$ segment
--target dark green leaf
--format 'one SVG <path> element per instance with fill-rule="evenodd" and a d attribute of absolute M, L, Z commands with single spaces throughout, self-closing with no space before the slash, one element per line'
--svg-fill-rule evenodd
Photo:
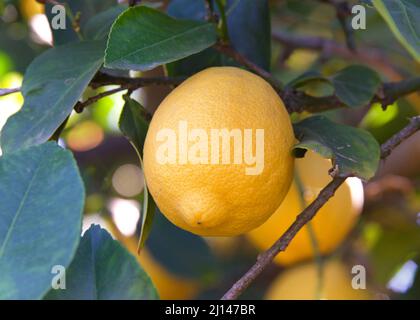
<path fill-rule="evenodd" d="M 215 276 L 217 269 L 217 263 L 215 258 L 209 247 L 202 237 L 197 236 L 189 232 L 183 230 L 177 227 L 167 220 L 159 210 L 155 215 L 152 229 L 147 242 L 147 248 L 158 262 L 171 272 L 182 277 L 189 279 L 210 279 Z"/>
<path fill-rule="evenodd" d="M 270 66 L 271 48 L 270 21 L 268 16 L 269 15 L 267 0 L 258 1 L 248 0 L 229 0 L 226 12 L 227 13 L 228 27 L 232 44 L 241 53 L 256 64 L 268 71 Z M 232 59 L 228 59 L 215 50 L 210 48 L 203 52 L 168 65 L 168 72 L 173 76 L 189 76 L 208 67 L 224 65 L 238 65 Z M 200 20 L 205 20 L 206 12 L 204 0 L 173 0 L 168 7 L 168 14 L 177 18 Z M 217 6 L 215 8 L 217 12 Z"/>
<path fill-rule="evenodd" d="M 216 41 L 216 30 L 214 25 L 210 23 L 185 20 L 177 20 L 164 14 L 157 10 L 144 6 L 138 6 L 129 9 L 122 14 L 116 21 L 111 30 L 105 57 L 105 66 L 110 68 L 121 69 L 129 69 L 145 71 L 166 63 L 178 60 L 199 52 L 213 45 Z"/>
<path fill-rule="evenodd" d="M 131 141 L 141 157 L 143 153 L 143 147 L 149 125 L 146 119 L 146 112 L 144 108 L 138 102 L 134 100 L 129 97 L 125 96 L 125 103 L 120 118 L 119 123 L 119 127 L 123 134 Z"/>
<path fill-rule="evenodd" d="M 361 107 L 367 105 L 375 95 L 380 85 L 381 81 L 378 74 L 374 71 L 367 67 L 359 65 L 356 65 L 347 67 L 331 77 L 331 80 L 335 89 L 336 96 L 345 104 L 350 107 Z"/>
<path fill-rule="evenodd" d="M 151 230 L 156 209 L 156 205 L 153 198 L 149 192 L 145 180 L 144 182 L 144 189 L 143 194 L 142 211 L 139 238 L 138 250 L 140 251 L 144 246 L 148 237 L 149 237 Z M 143 164 L 142 169 L 143 171 Z"/>
<path fill-rule="evenodd" d="M 268 0 L 228 0 L 226 12 L 228 23 L 228 30 L 230 39 L 234 48 L 240 53 L 260 67 L 268 71 L 270 70 L 271 54 L 271 28 L 269 6 Z"/>
<path fill-rule="evenodd" d="M 0 299 L 39 299 L 51 288 L 51 284 L 54 274 L 51 273 L 53 266 L 58 265 L 66 267 L 70 264 L 79 243 L 84 202 L 84 188 L 75 162 L 70 152 L 62 149 L 52 142 L 33 147 L 0 157 L 0 293 Z"/>
<path fill-rule="evenodd" d="M 89 20 L 86 24 L 83 30 L 82 29 L 85 38 L 95 40 L 105 39 L 108 35 L 112 25 L 117 18 L 126 8 L 125 6 L 116 6 L 108 9 L 96 15 Z"/>
<path fill-rule="evenodd" d="M 143 147 L 148 128 L 148 123 L 145 118 L 146 113 L 143 107 L 136 101 L 126 96 L 125 99 L 125 104 L 120 118 L 119 125 L 120 129 L 123 133 L 132 143 L 138 154 L 142 169 L 143 169 L 142 155 L 143 153 Z M 143 247 L 150 232 L 156 206 L 154 201 L 147 188 L 146 181 L 144 181 L 144 189 L 142 211 L 139 240 L 139 250 Z"/>
<path fill-rule="evenodd" d="M 82 238 L 75 257 L 68 269 L 66 273 L 66 289 L 62 290 L 58 289 L 52 289 L 44 299 L 64 300 L 68 299 L 91 300 L 122 300 L 127 299 L 132 300 L 145 299 L 149 300 L 158 298 L 157 293 L 150 279 L 138 263 L 135 257 L 130 254 L 120 243 L 112 239 L 108 232 L 97 225 L 93 225 L 86 232 Z"/>
<path fill-rule="evenodd" d="M 364 130 L 335 123 L 323 116 L 313 116 L 302 121 L 294 125 L 295 134 L 300 142 L 294 147 L 297 152 L 310 149 L 318 153 L 324 157 L 332 159 L 333 165 L 337 170 L 336 175 L 341 176 L 353 175 L 367 180 L 374 176 L 378 166 L 380 157 L 380 149 L 378 144 L 371 134 Z"/>
<path fill-rule="evenodd" d="M 179 19 L 203 20 L 205 19 L 206 15 L 205 0 L 171 0 L 168 6 L 167 11 L 169 15 Z"/>
<path fill-rule="evenodd" d="M 73 15 L 80 15 L 80 19 L 79 24 L 83 35 L 85 26 L 90 19 L 99 13 L 108 9 L 116 5 L 116 0 L 61 0 L 57 2 L 59 2 L 63 4 L 70 9 Z M 54 42 L 55 46 L 60 45 L 70 42 L 75 42 L 80 40 L 73 28 L 72 23 L 68 16 L 66 18 L 66 29 L 57 29 L 51 28 L 52 30 Z M 47 3 L 45 6 L 45 11 L 48 19 L 50 23 L 55 15 L 51 11 L 54 6 L 54 4 Z"/>
<path fill-rule="evenodd" d="M 416 60 L 420 63 L 420 25 L 419 21 L 420 11 L 420 4 L 418 0 L 373 0 L 373 5 L 381 15 L 386 22 L 388 26 L 399 41 Z"/>
<path fill-rule="evenodd" d="M 71 112 L 74 106 L 101 65 L 103 60 L 103 43 L 95 41 L 74 43 L 50 49 L 35 59 L 31 64 L 25 74 L 22 89 L 25 100 L 23 108 L 8 120 L 1 134 L 1 145 L 3 153 L 42 143 L 48 140 L 55 131 Z"/>

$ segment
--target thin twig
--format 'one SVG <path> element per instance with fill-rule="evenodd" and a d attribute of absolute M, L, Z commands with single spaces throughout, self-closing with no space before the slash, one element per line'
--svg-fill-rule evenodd
<path fill-rule="evenodd" d="M 10 89 L 8 88 L 0 89 L 0 96 L 5 96 L 11 94 L 16 93 L 21 91 L 21 88 L 19 87 L 17 88 L 10 88 Z"/>
<path fill-rule="evenodd" d="M 98 73 L 91 82 L 90 86 L 94 88 L 106 85 L 129 85 L 136 89 L 141 87 L 153 85 L 178 85 L 185 80 L 185 77 L 150 77 L 134 78 L 115 76 L 110 75 L 103 73 Z"/>
<path fill-rule="evenodd" d="M 272 76 L 271 73 L 258 66 L 249 60 L 237 51 L 230 45 L 221 43 L 217 43 L 214 48 L 225 55 L 233 59 L 240 64 L 246 67 L 263 78 L 271 84 L 276 91 L 280 94 L 282 90 L 282 86 L 279 81 Z"/>
<path fill-rule="evenodd" d="M 347 1 L 335 0 L 320 0 L 323 2 L 328 3 L 334 7 L 336 11 L 336 17 L 339 22 L 344 34 L 347 47 L 350 51 L 356 51 L 356 47 L 354 37 L 354 31 L 350 23 L 348 18 L 351 14 L 351 10 L 349 5 Z"/>
<path fill-rule="evenodd" d="M 74 110 L 78 113 L 79 113 L 83 112 L 84 108 L 94 103 L 103 98 L 125 90 L 129 89 L 130 85 L 122 85 L 121 87 L 109 90 L 93 96 L 82 102 L 77 102 L 77 103 L 74 108 Z"/>
<path fill-rule="evenodd" d="M 222 298 L 224 300 L 230 300 L 238 298 L 244 291 L 272 261 L 276 255 L 285 250 L 296 235 L 316 214 L 321 207 L 332 197 L 337 189 L 343 184 L 346 179 L 345 177 L 335 177 L 327 186 L 322 189 L 315 200 L 305 209 L 298 215 L 295 221 L 279 239 L 266 251 L 259 255 L 256 262 L 225 294 Z M 402 130 L 386 142 L 381 147 L 381 154 L 382 158 L 388 156 L 395 147 L 420 129 L 420 115 L 411 119 L 410 123 Z"/>
<path fill-rule="evenodd" d="M 420 116 L 417 116 L 410 119 L 410 123 L 400 131 L 384 143 L 381 148 L 381 158 L 384 159 L 390 155 L 393 150 L 405 140 L 411 136 L 419 130 L 420 130 Z"/>
<path fill-rule="evenodd" d="M 380 70 L 390 78 L 395 78 L 400 76 L 398 71 L 384 54 L 383 50 L 372 47 L 360 47 L 356 52 L 350 51 L 347 47 L 332 40 L 321 37 L 311 36 L 305 36 L 286 32 L 279 30 L 272 31 L 272 36 L 274 40 L 284 45 L 288 50 L 300 48 L 319 51 L 326 57 L 334 56 L 338 56 L 348 60 L 357 61 L 374 67 Z"/>

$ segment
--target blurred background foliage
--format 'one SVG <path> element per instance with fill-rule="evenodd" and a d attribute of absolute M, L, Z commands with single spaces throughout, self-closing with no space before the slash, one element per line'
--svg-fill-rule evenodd
<path fill-rule="evenodd" d="M 242 33 L 233 29 L 238 25 L 231 17 L 233 43 L 237 46 L 246 46 L 245 38 L 250 32 L 256 43 L 250 48 L 242 48 L 252 55 L 252 48 L 259 48 L 256 54 L 262 60 L 256 62 L 273 73 L 281 82 L 286 83 L 309 70 L 328 76 L 351 64 L 366 64 L 376 70 L 384 81 L 394 81 L 420 74 L 420 65 L 415 62 L 387 29 L 385 23 L 376 11 L 368 8 L 367 30 L 359 30 L 354 33 L 358 51 L 354 53 L 345 48 L 345 38 L 332 6 L 315 0 L 270 0 L 270 12 L 253 22 L 256 30 L 240 24 Z M 332 255 L 354 264 L 362 263 L 368 267 L 369 285 L 379 298 L 420 298 L 420 273 L 418 266 L 420 262 L 420 133 L 402 144 L 381 167 L 375 179 L 364 186 L 365 204 L 360 222 L 342 246 Z M 81 114 L 73 112 L 59 141 L 73 151 L 81 169 L 87 192 L 84 224 L 99 223 L 105 227 L 135 255 L 143 187 L 143 177 L 135 152 L 118 130 L 118 121 L 123 105 L 122 94 L 116 94 L 100 100 Z M 258 252 L 244 237 L 204 239 L 181 230 L 171 224 L 158 212 L 145 248 L 138 259 L 152 278 L 162 298 L 218 298 L 254 262 Z M 53 38 L 43 6 L 32 0 L 0 0 L 0 88 L 20 87 L 26 68 L 33 58 L 53 44 Z M 340 122 L 365 128 L 381 143 L 405 125 L 408 117 L 420 113 L 420 94 L 416 93 L 394 103 L 384 113 L 379 105 L 349 111 L 345 109 L 326 112 L 328 116 Z M 182 74 L 187 75 L 211 65 L 230 64 L 210 48 L 202 53 L 167 66 L 166 70 L 159 68 L 142 75 Z M 154 1 L 154 6 L 161 8 L 176 17 L 201 19 L 202 1 L 174 0 L 170 1 Z M 137 90 L 134 95 L 151 113 L 171 89 L 161 86 Z M 282 271 L 280 267 L 273 264 L 244 295 L 243 298 L 262 298 L 275 276 Z M 301 46 L 293 46 L 285 40 L 289 37 L 321 37 L 340 45 L 338 49 L 326 47 L 322 50 L 315 50 Z M 0 98 L 0 130 L 8 117 L 19 109 L 23 102 L 22 96 L 18 93 Z M 103 1 L 74 1 L 80 10 L 90 10 L 89 15 L 107 8 Z M 317 95 L 326 95 L 331 89 L 324 83 L 312 83 L 305 90 Z M 243 8 L 238 7 L 237 1 L 231 1 L 229 15 L 236 17 Z M 85 91 L 85 98 L 112 87 Z M 270 25 L 271 18 L 271 37 L 267 37 Z M 305 114 L 294 117 L 302 118 Z"/>

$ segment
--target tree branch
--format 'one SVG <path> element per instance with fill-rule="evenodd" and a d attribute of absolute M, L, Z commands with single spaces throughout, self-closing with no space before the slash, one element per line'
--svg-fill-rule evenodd
<path fill-rule="evenodd" d="M 280 94 L 282 91 L 282 86 L 279 81 L 272 76 L 271 73 L 261 68 L 235 50 L 230 44 L 217 43 L 214 48 L 223 54 L 233 59 L 240 64 L 246 67 L 255 73 L 263 78 L 272 85 L 275 90 Z"/>
<path fill-rule="evenodd" d="M 318 0 L 331 5 L 335 8 L 337 20 L 338 20 L 345 36 L 347 48 L 351 51 L 356 51 L 354 36 L 354 32 L 347 18 L 351 15 L 351 10 L 349 5 L 347 1 L 337 0 Z"/>
<path fill-rule="evenodd" d="M 103 73 L 98 73 L 91 82 L 90 87 L 95 88 L 106 85 L 126 85 L 131 89 L 135 89 L 146 86 L 155 85 L 178 85 L 186 79 L 183 77 L 152 77 L 134 78 L 115 76 L 110 75 Z"/>
<path fill-rule="evenodd" d="M 129 85 L 122 85 L 121 87 L 109 90 L 88 98 L 88 99 L 82 102 L 78 101 L 74 107 L 74 110 L 78 113 L 79 113 L 83 112 L 84 108 L 92 104 L 105 97 L 115 94 L 115 93 L 129 89 Z"/>
<path fill-rule="evenodd" d="M 22 91 L 20 87 L 17 88 L 3 88 L 5 89 L 0 88 L 0 96 L 4 96 L 18 92 Z"/>
<path fill-rule="evenodd" d="M 356 61 L 370 65 L 380 70 L 390 78 L 400 77 L 399 73 L 392 65 L 392 64 L 383 53 L 383 51 L 373 47 L 361 47 L 355 52 L 350 50 L 345 46 L 338 43 L 332 40 L 320 37 L 308 36 L 304 36 L 296 34 L 291 34 L 280 30 L 276 30 L 272 34 L 273 39 L 284 45 L 289 50 L 295 48 L 302 48 L 316 51 L 320 51 L 327 57 L 332 55 L 341 57 L 345 59 Z"/>
<path fill-rule="evenodd" d="M 335 192 L 347 178 L 339 177 L 335 177 L 328 185 L 322 189 L 315 200 L 297 216 L 296 220 L 278 240 L 266 251 L 259 255 L 256 262 L 225 294 L 221 300 L 230 300 L 238 298 L 244 291 L 272 261 L 276 255 L 285 250 L 296 235 L 309 221 L 311 221 L 321 207 L 333 196 Z M 420 129 L 420 115 L 411 119 L 410 123 L 405 128 L 395 135 L 381 146 L 381 157 L 384 158 L 390 154 L 392 150 L 402 142 Z"/>

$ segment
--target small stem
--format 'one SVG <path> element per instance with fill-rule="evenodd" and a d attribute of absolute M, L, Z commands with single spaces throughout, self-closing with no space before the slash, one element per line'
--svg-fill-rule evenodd
<path fill-rule="evenodd" d="M 19 87 L 17 88 L 10 88 L 10 89 L 8 88 L 0 89 L 0 97 L 19 92 L 21 91 L 21 88 Z"/>
<path fill-rule="evenodd" d="M 82 102 L 79 102 L 75 105 L 74 110 L 78 113 L 84 112 L 83 111 L 85 107 L 94 103 L 103 98 L 128 89 L 129 85 L 125 85 L 108 91 L 103 92 L 94 96 L 93 96 Z"/>
<path fill-rule="evenodd" d="M 229 37 L 227 23 L 227 19 L 225 11 L 225 6 L 222 2 L 222 0 L 215 0 L 219 10 L 220 16 L 219 26 L 220 36 L 223 43 L 228 43 L 229 41 Z"/>

